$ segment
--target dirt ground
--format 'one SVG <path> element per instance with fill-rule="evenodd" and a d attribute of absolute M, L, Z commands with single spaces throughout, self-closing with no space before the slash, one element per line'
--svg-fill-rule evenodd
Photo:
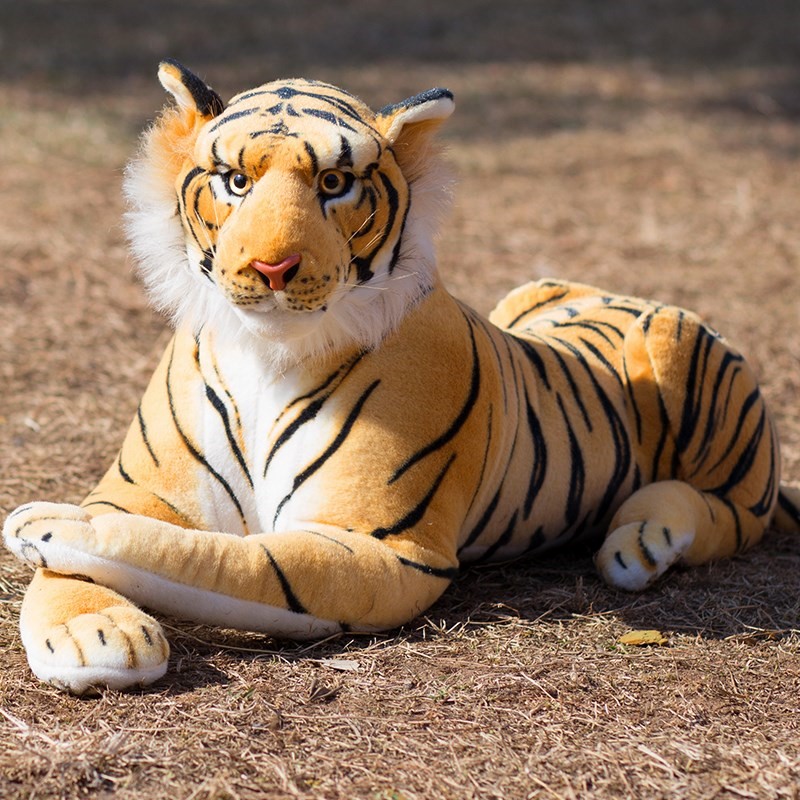
<path fill-rule="evenodd" d="M 483 311 L 521 281 L 552 274 L 686 305 L 700 312 L 750 357 L 762 379 L 783 439 L 785 478 L 800 482 L 800 192 L 800 6 L 792 0 L 646 0 L 493 0 L 315 3 L 310 0 L 151 2 L 33 0 L 4 4 L 0 27 L 0 512 L 33 498 L 78 502 L 111 461 L 168 332 L 150 311 L 132 272 L 120 226 L 122 170 L 140 131 L 165 100 L 154 74 L 158 59 L 172 55 L 197 70 L 225 96 L 278 76 L 303 75 L 339 83 L 377 107 L 440 84 L 454 90 L 458 109 L 445 135 L 458 180 L 457 202 L 440 244 L 441 268 L 453 291 Z M 305 646 L 166 620 L 173 648 L 169 674 L 148 691 L 75 699 L 39 683 L 29 674 L 16 627 L 28 571 L 3 552 L 0 562 L 0 798 L 369 798 L 373 800 L 437 800 L 441 798 L 799 798 L 800 786 L 800 540 L 773 532 L 758 548 L 732 561 L 671 575 L 639 596 L 612 591 L 598 581 L 588 553 L 564 554 L 529 563 L 467 571 L 425 617 L 385 637 L 346 636 Z M 620 635 L 641 628 L 661 630 L 664 647 L 620 645 Z"/>

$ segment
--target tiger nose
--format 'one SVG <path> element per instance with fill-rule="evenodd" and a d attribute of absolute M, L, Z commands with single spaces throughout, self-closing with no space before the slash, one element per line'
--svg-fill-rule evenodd
<path fill-rule="evenodd" d="M 259 273 L 262 278 L 273 291 L 283 290 L 288 282 L 295 276 L 298 270 L 301 259 L 301 255 L 296 253 L 288 256 L 278 263 L 274 264 L 270 264 L 259 260 L 252 260 L 249 265 Z"/>

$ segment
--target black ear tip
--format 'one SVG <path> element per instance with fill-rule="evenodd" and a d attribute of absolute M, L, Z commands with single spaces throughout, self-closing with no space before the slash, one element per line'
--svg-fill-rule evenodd
<path fill-rule="evenodd" d="M 445 98 L 447 99 L 454 100 L 454 96 L 453 92 L 445 88 L 440 87 L 431 89 L 417 96 L 418 102 L 423 102 Z"/>
<path fill-rule="evenodd" d="M 203 116 L 215 117 L 224 110 L 224 104 L 219 95 L 200 78 L 176 59 L 166 58 L 159 63 L 159 70 L 169 66 L 179 73 L 180 81 L 189 92 L 199 113 Z"/>
<path fill-rule="evenodd" d="M 162 59 L 159 63 L 159 67 L 165 66 L 172 66 L 176 68 L 182 72 L 188 71 L 186 67 L 182 65 L 179 61 L 170 57 Z"/>
<path fill-rule="evenodd" d="M 378 111 L 378 116 L 388 116 L 402 109 L 409 109 L 430 102 L 445 99 L 452 101 L 454 100 L 454 95 L 449 89 L 443 88 L 432 88 L 420 94 L 408 98 L 398 103 L 385 106 Z"/>

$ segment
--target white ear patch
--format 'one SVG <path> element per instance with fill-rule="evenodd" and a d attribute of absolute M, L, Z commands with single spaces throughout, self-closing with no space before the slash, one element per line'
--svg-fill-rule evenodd
<path fill-rule="evenodd" d="M 432 121 L 444 122 L 455 110 L 455 103 L 452 93 L 446 89 L 439 88 L 429 90 L 392 106 L 385 107 L 378 112 L 378 119 L 383 122 L 384 131 L 383 135 L 390 143 L 394 143 L 405 126 L 418 123 Z"/>
<path fill-rule="evenodd" d="M 195 112 L 208 118 L 216 116 L 222 112 L 224 105 L 220 97 L 196 75 L 179 63 L 171 59 L 166 59 L 159 64 L 158 78 L 165 90 L 172 95 L 181 109 Z"/>
<path fill-rule="evenodd" d="M 163 87 L 175 100 L 181 108 L 195 110 L 195 104 L 191 93 L 182 82 L 180 74 L 174 66 L 170 64 L 163 64 L 159 66 L 158 79 Z"/>

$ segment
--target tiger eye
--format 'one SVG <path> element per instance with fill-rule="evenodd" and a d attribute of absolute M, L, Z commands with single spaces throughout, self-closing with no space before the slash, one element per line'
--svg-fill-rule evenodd
<path fill-rule="evenodd" d="M 352 174 L 343 172 L 336 169 L 330 169 L 322 172 L 319 177 L 319 189 L 322 194 L 328 197 L 338 197 L 344 195 L 352 185 L 354 179 Z"/>
<path fill-rule="evenodd" d="M 237 196 L 243 196 L 249 192 L 252 184 L 251 179 L 244 173 L 237 171 L 231 171 L 226 174 L 225 179 L 226 186 L 229 192 Z"/>

